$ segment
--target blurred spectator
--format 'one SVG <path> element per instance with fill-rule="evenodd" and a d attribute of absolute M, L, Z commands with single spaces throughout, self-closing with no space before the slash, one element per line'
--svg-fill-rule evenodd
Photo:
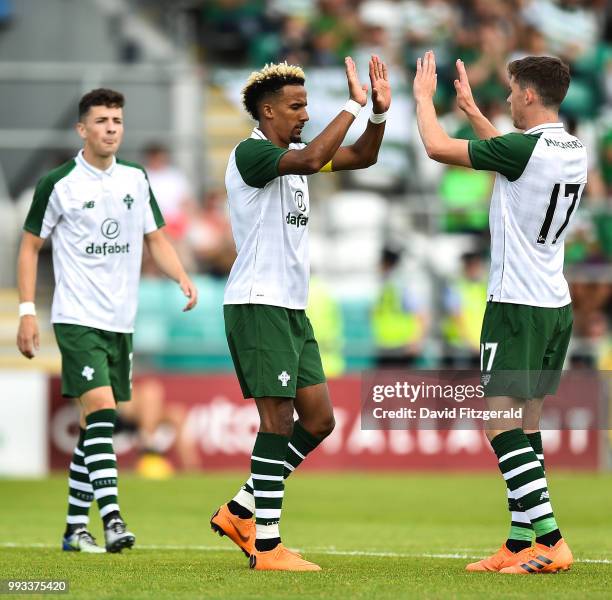
<path fill-rule="evenodd" d="M 357 64 L 367 64 L 370 56 L 374 54 L 379 56 L 389 64 L 398 64 L 398 48 L 394 43 L 393 32 L 401 23 L 401 15 L 396 4 L 385 0 L 366 0 L 359 8 L 360 29 L 356 47 L 353 54 Z"/>
<path fill-rule="evenodd" d="M 462 271 L 459 277 L 453 281 L 446 287 L 443 298 L 443 306 L 446 317 L 443 323 L 442 330 L 445 348 L 444 349 L 443 363 L 445 367 L 478 369 L 480 362 L 480 335 L 487 299 L 487 274 L 482 254 L 475 252 L 469 252 L 462 255 Z"/>
<path fill-rule="evenodd" d="M 440 225 L 441 230 L 450 233 L 481 233 L 488 230 L 488 217 L 490 196 L 494 181 L 494 175 L 487 171 L 479 171 L 457 166 L 446 166 L 441 177 L 438 193 L 443 210 Z M 475 134 L 466 119 L 461 115 L 462 122 L 453 137 L 465 139 L 475 139 Z"/>
<path fill-rule="evenodd" d="M 409 368 L 417 365 L 423 350 L 423 346 L 429 323 L 429 317 L 425 304 L 409 287 L 401 267 L 401 250 L 387 247 L 383 249 L 380 262 L 381 284 L 372 312 L 372 328 L 376 354 L 375 358 L 377 366 L 381 368 Z"/>
<path fill-rule="evenodd" d="M 612 195 L 612 126 L 605 129 L 599 141 L 599 157 L 601 165 L 601 173 L 608 197 Z"/>
<path fill-rule="evenodd" d="M 312 18 L 316 11 L 316 0 L 268 0 L 268 12 L 274 15 L 279 15 L 283 17 L 287 17 L 291 16 L 306 19 Z"/>
<path fill-rule="evenodd" d="M 559 0 L 555 3 L 551 0 L 532 0 L 524 5 L 522 15 L 525 22 L 540 31 L 545 37 L 550 52 L 569 62 L 573 62 L 583 57 L 595 47 L 599 30 L 597 8 L 592 6 L 600 3 L 582 0 Z"/>
<path fill-rule="evenodd" d="M 584 337 L 589 328 L 589 322 L 592 314 L 600 311 L 609 312 L 612 305 L 612 284 L 606 281 L 594 281 L 592 282 L 573 282 L 570 286 L 574 315 L 574 331 L 577 337 Z"/>
<path fill-rule="evenodd" d="M 488 229 L 489 202 L 494 179 L 489 172 L 473 170 L 457 166 L 447 167 L 443 174 L 438 192 L 444 211 L 441 221 L 441 230 L 450 233 L 482 233 Z"/>
<path fill-rule="evenodd" d="M 457 28 L 459 20 L 458 10 L 450 3 L 444 0 L 407 0 L 401 4 L 402 10 L 402 22 L 405 47 L 403 54 L 405 63 L 409 69 L 413 70 L 418 57 L 423 56 L 426 51 L 431 49 L 435 51 L 440 93 L 444 90 L 449 94 L 452 86 L 442 83 L 454 78 L 454 65 L 455 57 L 452 51 L 452 44 L 453 35 Z M 437 99 L 441 101 L 438 94 Z"/>
<path fill-rule="evenodd" d="M 207 0 L 203 5 L 201 17 L 202 21 L 201 42 L 202 46 L 208 54 L 207 58 L 217 64 L 231 64 L 235 65 L 243 63 L 248 57 L 252 41 L 257 39 L 266 29 L 265 6 L 265 0 Z"/>
<path fill-rule="evenodd" d="M 312 325 L 319 348 L 324 372 L 327 378 L 339 377 L 344 373 L 346 366 L 343 354 L 344 341 L 342 312 L 339 304 L 331 294 L 329 289 L 319 277 L 313 275 L 310 280 L 307 314 Z"/>
<path fill-rule="evenodd" d="M 584 194 L 589 204 L 594 205 L 605 202 L 606 188 L 601 171 L 599 158 L 596 151 L 590 151 L 587 153 L 588 165 L 588 174 L 587 183 Z M 589 149 L 595 149 L 597 145 L 596 140 L 596 133 L 594 128 L 591 123 L 583 123 L 581 126 L 575 117 L 570 116 L 565 119 L 567 131 L 571 134 L 576 136 Z"/>
<path fill-rule="evenodd" d="M 168 403 L 163 385 L 156 378 L 145 378 L 135 381 L 132 391 L 132 401 L 119 404 L 119 421 L 117 431 L 134 431 L 137 435 L 137 444 L 140 456 L 135 469 L 145 478 L 164 479 L 172 475 L 174 470 L 164 454 L 175 445 L 183 469 L 194 469 L 199 466 L 194 441 L 188 434 L 186 426 L 186 411 L 183 405 Z M 165 437 L 171 439 L 163 441 L 162 427 L 169 427 Z"/>
<path fill-rule="evenodd" d="M 477 47 L 464 49 L 461 57 L 465 62 L 468 75 L 476 101 L 480 103 L 495 101 L 508 95 L 508 87 L 507 58 L 512 47 L 511 32 L 498 21 L 491 19 L 479 24 L 477 30 L 478 38 Z"/>
<path fill-rule="evenodd" d="M 538 29 L 532 26 L 526 26 L 519 30 L 519 34 L 517 42 L 517 47 L 515 51 L 509 58 L 510 61 L 520 59 L 529 56 L 543 56 L 548 54 L 548 47 L 543 33 Z"/>
<path fill-rule="evenodd" d="M 582 368 L 608 370 L 612 369 L 612 338 L 610 333 L 609 320 L 604 312 L 599 310 L 588 313 L 581 324 L 577 339 L 573 340 L 570 356 L 570 362 L 571 368 Z"/>
<path fill-rule="evenodd" d="M 306 65 L 311 62 L 312 46 L 310 33 L 307 21 L 302 18 L 288 15 L 282 21 L 282 27 L 279 33 L 271 33 L 261 36 L 253 41 L 250 54 L 253 64 L 260 65 L 272 62 L 279 62 L 286 61 L 290 64 Z"/>
<path fill-rule="evenodd" d="M 226 278 L 236 257 L 236 251 L 229 218 L 225 193 L 220 190 L 212 190 L 203 195 L 202 207 L 192 222 L 189 234 L 189 240 L 197 262 L 199 272 L 207 273 L 217 277 Z"/>
<path fill-rule="evenodd" d="M 566 113 L 581 117 L 594 116 L 600 103 L 603 92 L 606 53 L 602 44 L 598 43 L 603 2 L 587 2 L 583 0 L 559 0 L 556 4 L 550 0 L 531 0 L 523 9 L 522 14 L 526 23 L 539 30 L 545 37 L 549 53 L 558 56 L 570 64 L 572 72 L 572 82 L 562 109 Z"/>
<path fill-rule="evenodd" d="M 193 259 L 191 251 L 187 243 L 187 234 L 190 222 L 194 216 L 196 208 L 196 204 L 191 191 L 191 187 L 185 175 L 177 168 L 171 165 L 169 149 L 161 143 L 151 143 L 143 149 L 145 165 L 151 187 L 166 223 L 165 231 L 171 240 L 187 270 L 193 268 Z"/>
<path fill-rule="evenodd" d="M 319 0 L 317 12 L 310 24 L 313 48 L 312 64 L 320 66 L 344 65 L 344 56 L 351 55 L 357 34 L 358 26 L 356 16 L 352 6 L 348 0 Z"/>

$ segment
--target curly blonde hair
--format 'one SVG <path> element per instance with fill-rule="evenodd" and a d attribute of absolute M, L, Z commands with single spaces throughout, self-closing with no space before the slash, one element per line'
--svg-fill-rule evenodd
<path fill-rule="evenodd" d="M 289 65 L 286 61 L 278 64 L 266 64 L 263 69 L 251 73 L 242 91 L 242 98 L 243 104 L 248 113 L 256 120 L 259 120 L 258 109 L 258 105 L 262 98 L 267 95 L 276 93 L 287 85 L 304 85 L 305 81 L 305 73 L 301 67 L 294 65 Z"/>

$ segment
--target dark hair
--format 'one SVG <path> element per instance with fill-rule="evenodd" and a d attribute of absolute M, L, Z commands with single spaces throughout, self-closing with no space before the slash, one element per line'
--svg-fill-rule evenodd
<path fill-rule="evenodd" d="M 471 264 L 475 262 L 480 262 L 483 260 L 483 256 L 481 252 L 473 250 L 466 252 L 461 255 L 461 260 L 464 266 Z"/>
<path fill-rule="evenodd" d="M 401 258 L 402 253 L 402 249 L 396 246 L 385 245 L 382 250 L 380 260 L 382 264 L 387 266 L 392 267 L 399 263 Z"/>
<path fill-rule="evenodd" d="M 143 149 L 143 153 L 145 156 L 149 156 L 161 154 L 169 154 L 169 148 L 161 142 L 157 141 L 154 141 L 147 144 Z"/>
<path fill-rule="evenodd" d="M 508 73 L 521 88 L 532 87 L 538 94 L 544 106 L 558 109 L 566 95 L 570 82 L 570 71 L 568 65 L 556 57 L 542 56 L 530 56 L 511 62 L 508 66 Z"/>
<path fill-rule="evenodd" d="M 303 86 L 305 82 L 304 78 L 294 74 L 271 74 L 263 78 L 248 83 L 243 92 L 243 103 L 247 111 L 255 120 L 259 120 L 258 106 L 262 99 L 269 95 L 277 94 L 284 86 L 291 85 L 298 85 Z"/>
<path fill-rule="evenodd" d="M 99 88 L 91 91 L 84 95 L 79 102 L 79 120 L 81 120 L 89 111 L 92 106 L 103 106 L 111 108 L 123 108 L 125 100 L 123 94 L 114 90 L 103 88 Z"/>

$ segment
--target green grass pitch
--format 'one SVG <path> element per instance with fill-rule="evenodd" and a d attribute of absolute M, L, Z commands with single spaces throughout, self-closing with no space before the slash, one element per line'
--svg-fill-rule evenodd
<path fill-rule="evenodd" d="M 147 481 L 128 475 L 120 477 L 120 501 L 124 517 L 137 537 L 136 547 L 119 555 L 90 555 L 60 552 L 67 487 L 64 477 L 57 476 L 41 481 L 0 480 L 0 579 L 68 579 L 71 587 L 67 598 L 184 598 L 305 599 L 488 598 L 612 598 L 612 476 L 559 473 L 550 476 L 551 496 L 558 520 L 577 561 L 569 573 L 556 575 L 516 576 L 465 573 L 464 566 L 473 557 L 482 557 L 502 543 L 508 527 L 504 484 L 498 475 L 346 474 L 322 474 L 298 473 L 287 482 L 282 527 L 283 541 L 323 567 L 320 573 L 250 572 L 246 558 L 226 538 L 220 539 L 209 530 L 208 519 L 215 508 L 233 494 L 241 482 L 240 474 L 182 476 L 162 482 Z M 99 540 L 103 538 L 97 510 L 92 510 L 92 531 Z"/>

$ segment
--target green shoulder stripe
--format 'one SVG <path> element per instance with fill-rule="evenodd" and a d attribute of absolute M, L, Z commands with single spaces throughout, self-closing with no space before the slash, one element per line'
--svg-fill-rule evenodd
<path fill-rule="evenodd" d="M 534 134 L 511 133 L 485 140 L 469 140 L 468 150 L 473 169 L 494 171 L 503 175 L 510 181 L 515 181 L 521 177 L 529 161 L 541 134 Z"/>
<path fill-rule="evenodd" d="M 146 176 L 146 171 L 144 167 L 140 164 L 132 161 L 129 161 L 117 158 L 116 160 L 117 164 L 119 164 L 125 166 L 130 167 L 143 171 Z"/>
<path fill-rule="evenodd" d="M 75 159 L 71 159 L 65 163 L 48 173 L 40 179 L 36 186 L 32 203 L 25 221 L 23 229 L 35 235 L 40 236 L 43 224 L 45 214 L 51 194 L 56 184 L 73 170 L 76 165 Z"/>
<path fill-rule="evenodd" d="M 117 164 L 137 169 L 143 172 L 149 188 L 149 201 L 156 225 L 158 229 L 166 225 L 162 214 L 154 194 L 151 188 L 147 173 L 144 167 L 138 163 L 121 159 L 117 159 Z"/>
<path fill-rule="evenodd" d="M 279 176 L 278 171 L 278 164 L 281 158 L 288 150 L 278 147 L 268 140 L 249 138 L 238 145 L 235 152 L 236 165 L 241 176 L 245 183 L 251 187 L 262 188 L 269 182 Z"/>

